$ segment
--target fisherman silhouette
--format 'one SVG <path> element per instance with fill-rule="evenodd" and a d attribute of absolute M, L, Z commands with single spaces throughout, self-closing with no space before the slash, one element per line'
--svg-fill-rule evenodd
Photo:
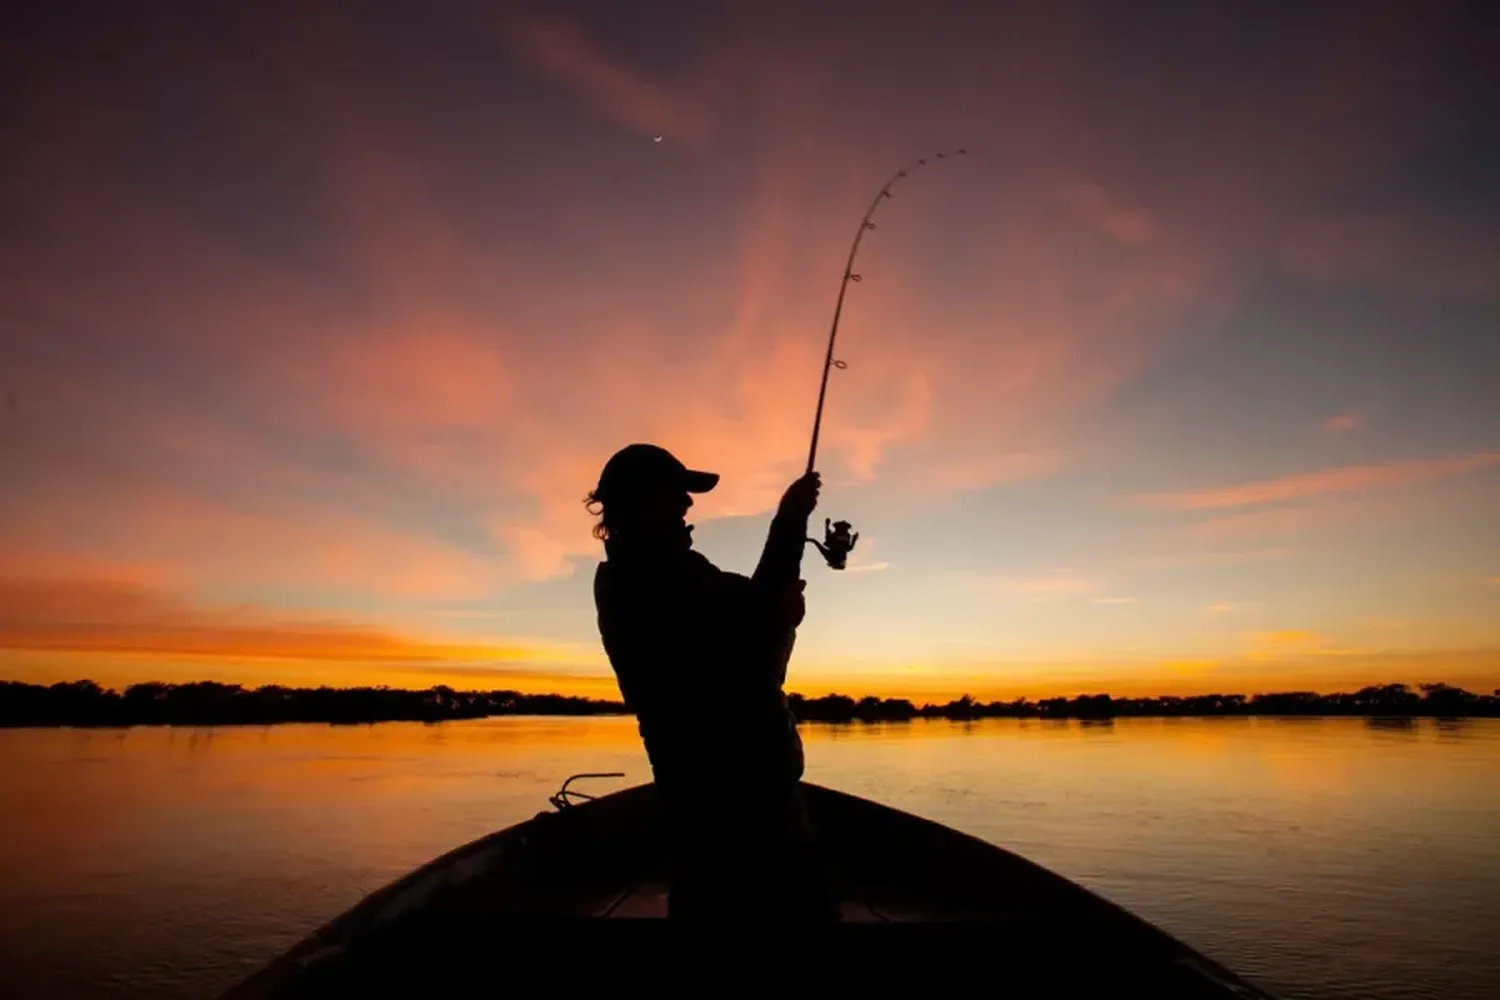
<path fill-rule="evenodd" d="M 586 503 L 601 517 L 593 532 L 604 544 L 606 558 L 595 571 L 594 592 L 600 635 L 627 705 L 636 714 L 663 810 L 672 872 L 667 914 L 676 921 L 719 923 L 773 920 L 779 923 L 827 920 L 831 912 L 798 786 L 804 767 L 801 743 L 782 688 L 796 628 L 805 616 L 804 582 L 796 576 L 809 518 L 817 502 L 821 478 L 812 471 L 787 488 L 773 519 L 762 558 L 752 577 L 721 570 L 692 548 L 692 526 L 685 522 L 695 494 L 712 490 L 719 475 L 690 469 L 664 448 L 633 443 L 609 459 Z"/>

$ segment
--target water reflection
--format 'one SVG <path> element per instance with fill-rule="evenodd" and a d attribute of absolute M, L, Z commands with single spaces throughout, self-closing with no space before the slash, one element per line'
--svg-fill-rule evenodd
<path fill-rule="evenodd" d="M 1227 717 L 1093 720 L 1031 719 L 818 724 L 805 727 L 809 778 L 939 820 L 1010 848 L 1090 885 L 1247 972 L 1302 995 L 1331 997 L 1410 993 L 1479 998 L 1500 973 L 1488 930 L 1500 923 L 1500 722 Z M 582 771 L 625 771 L 631 784 L 649 776 L 632 719 L 506 719 L 454 723 L 187 729 L 0 731 L 0 806 L 8 820 L 0 845 L 0 941 L 25 941 L 25 968 L 44 971 L 51 995 L 84 995 L 113 978 L 112 994 L 204 996 L 377 886 L 459 843 L 534 815 L 565 776 Z"/>
<path fill-rule="evenodd" d="M 1384 732 L 1407 733 L 1415 735 L 1418 731 L 1418 720 L 1413 717 L 1389 717 L 1371 716 L 1364 720 L 1367 727 L 1373 730 Z"/>
<path fill-rule="evenodd" d="M 1439 739 L 1446 739 L 1459 740 L 1467 738 L 1475 728 L 1474 723 L 1489 720 L 1478 720 L 1461 717 L 1436 717 L 1432 720 Z"/>

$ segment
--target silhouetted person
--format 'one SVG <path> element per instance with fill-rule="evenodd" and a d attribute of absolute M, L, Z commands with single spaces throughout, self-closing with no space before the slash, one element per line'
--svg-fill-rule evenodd
<path fill-rule="evenodd" d="M 593 585 L 601 635 L 627 705 L 636 713 L 662 804 L 673 865 L 669 912 L 674 919 L 716 921 L 826 919 L 831 912 L 798 788 L 803 769 L 802 746 L 782 689 L 795 630 L 804 616 L 803 585 L 795 570 L 821 483 L 814 472 L 789 486 L 773 519 L 762 561 L 753 577 L 722 571 L 691 548 L 691 526 L 684 521 L 694 494 L 713 489 L 719 476 L 688 469 L 665 449 L 635 443 L 610 458 L 589 498 L 602 515 L 594 533 L 604 542 L 607 560 L 599 565 Z"/>

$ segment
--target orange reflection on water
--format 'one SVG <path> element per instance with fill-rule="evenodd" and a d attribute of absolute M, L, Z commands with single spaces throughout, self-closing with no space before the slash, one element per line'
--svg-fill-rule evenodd
<path fill-rule="evenodd" d="M 1434 943 L 1453 949 L 1500 913 L 1500 720 L 1225 719 L 1000 720 L 804 726 L 809 778 L 927 816 L 1021 853 L 1103 892 L 1236 965 L 1237 949 L 1294 933 L 1332 955 L 1352 946 L 1345 937 L 1387 933 L 1392 913 L 1427 922 Z M 366 893 L 453 846 L 534 815 L 568 774 L 622 770 L 625 779 L 591 781 L 586 790 L 604 791 L 650 778 L 633 718 L 509 718 L 435 724 L 0 731 L 0 806 L 9 821 L 0 845 L 0 936 L 22 934 L 49 963 L 95 979 L 135 967 L 205 969 L 201 992 L 211 993 Z"/>

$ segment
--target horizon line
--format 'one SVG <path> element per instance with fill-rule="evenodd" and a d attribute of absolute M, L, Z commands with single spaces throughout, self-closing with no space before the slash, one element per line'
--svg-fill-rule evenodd
<path fill-rule="evenodd" d="M 907 697 L 864 694 L 856 696 L 833 690 L 821 695 L 808 695 L 798 691 L 787 691 L 784 697 L 813 701 L 829 699 L 848 699 L 856 703 L 873 699 L 881 702 L 908 703 L 918 708 L 935 708 L 966 703 L 978 706 L 1030 704 L 1091 698 L 1106 698 L 1118 702 L 1210 699 L 1215 698 L 1252 698 L 1310 694 L 1324 698 L 1397 688 L 1418 692 L 1431 688 L 1467 691 L 1463 687 L 1442 681 L 1402 682 L 1370 682 L 1349 690 L 1318 690 L 1307 688 L 1242 692 L 1223 690 L 1197 694 L 1114 695 L 1110 692 L 1097 690 L 1035 698 L 1023 696 L 1008 699 L 976 697 L 966 692 L 942 702 L 927 700 L 919 702 Z M 271 683 L 253 686 L 209 679 L 179 682 L 150 680 L 133 683 L 120 688 L 106 686 L 87 678 L 43 684 L 0 678 L 0 688 L 10 685 L 43 689 L 92 685 L 104 693 L 123 695 L 133 687 L 158 686 L 169 689 L 196 686 L 210 686 L 238 689 L 247 692 L 276 689 L 292 692 L 344 692 L 381 691 L 397 694 L 424 694 L 445 690 L 457 695 L 509 695 L 530 699 L 555 699 L 593 704 L 624 704 L 623 698 L 600 698 L 556 692 L 529 692 L 511 688 L 456 688 L 442 683 L 423 688 L 401 688 L 382 684 L 343 686 L 324 685 L 304 686 Z M 1468 691 L 1479 697 L 1500 697 L 1500 686 L 1490 691 Z"/>

